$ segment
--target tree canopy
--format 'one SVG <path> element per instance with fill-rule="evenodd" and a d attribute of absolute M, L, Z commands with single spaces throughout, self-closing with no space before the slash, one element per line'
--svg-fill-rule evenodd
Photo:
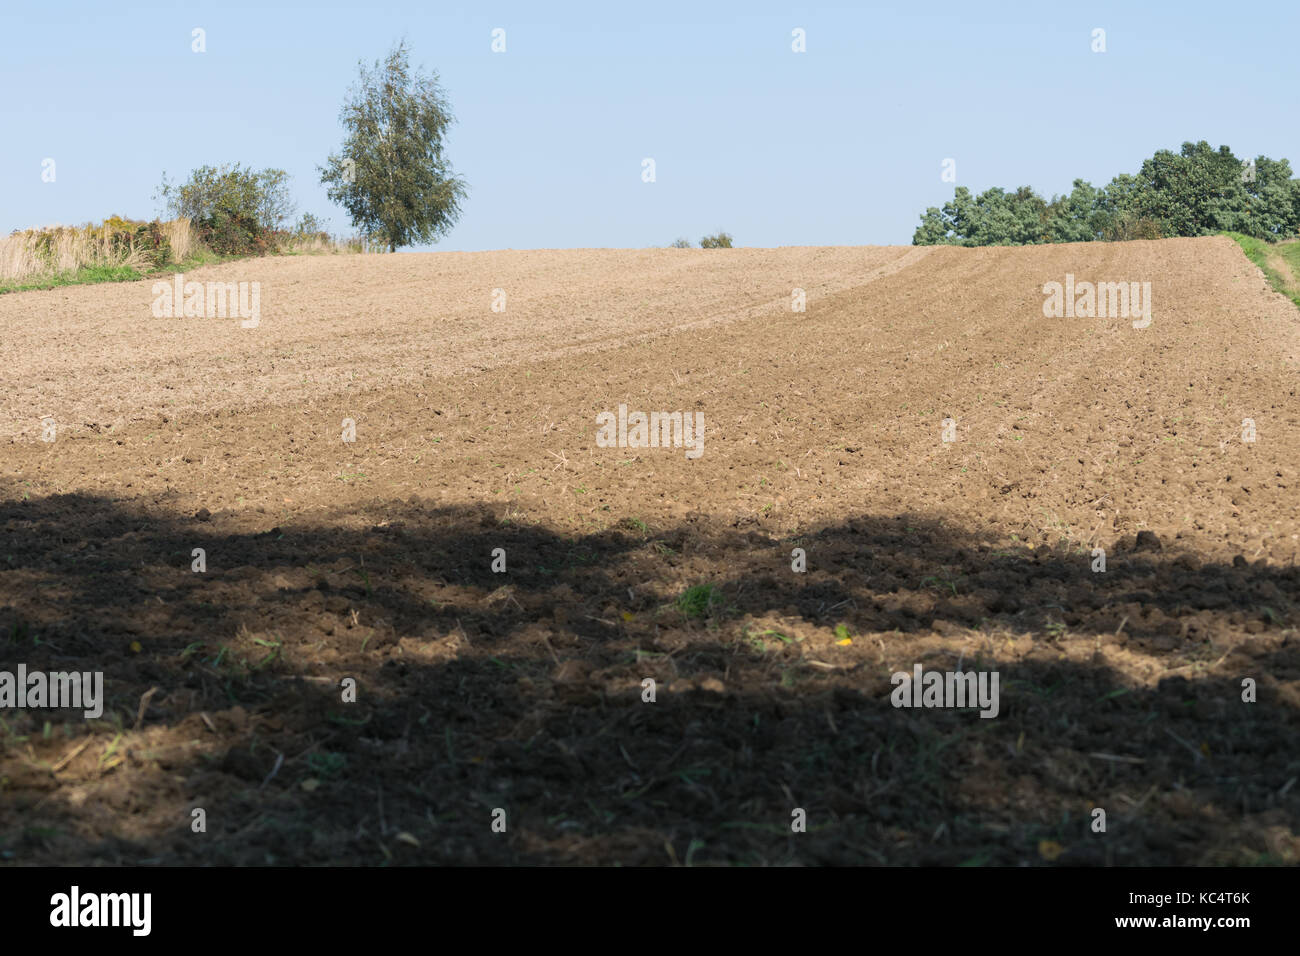
<path fill-rule="evenodd" d="M 1226 145 L 1215 150 L 1206 142 L 1184 143 L 1179 153 L 1163 149 L 1144 162 L 1136 175 L 1122 174 L 1100 189 L 1076 178 L 1071 193 L 1046 200 L 1026 185 L 1011 193 L 995 186 L 974 197 L 966 187 L 956 187 L 953 201 L 926 210 L 912 240 L 915 245 L 949 244 L 967 246 L 1027 244 L 1209 235 L 1229 231 L 1274 241 L 1300 235 L 1300 179 L 1294 179 L 1288 161 L 1259 156 L 1247 163 L 1238 159 Z"/>

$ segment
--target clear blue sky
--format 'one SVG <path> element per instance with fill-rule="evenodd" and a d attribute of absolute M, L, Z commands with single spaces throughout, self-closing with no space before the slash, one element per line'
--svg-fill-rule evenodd
<path fill-rule="evenodd" d="M 326 218 L 334 232 L 348 230 L 347 214 L 327 201 L 315 168 L 342 140 L 337 113 L 361 58 L 372 63 L 405 35 L 414 64 L 437 70 L 458 120 L 448 136 L 449 157 L 471 188 L 460 224 L 436 248 L 646 247 L 726 228 L 745 246 L 908 244 L 922 210 L 952 197 L 953 184 L 940 181 L 942 159 L 956 159 L 957 184 L 973 189 L 1027 184 L 1046 195 L 1067 191 L 1075 176 L 1103 184 L 1157 150 L 1194 140 L 1300 162 L 1300 1 L 1243 2 L 925 2 L 864 4 L 651 2 L 637 3 L 346 2 L 27 2 L 0 0 L 0 234 L 24 227 L 156 214 L 153 195 L 164 169 L 174 180 L 198 165 L 236 162 L 287 169 L 299 208 Z M 505 28 L 507 52 L 491 53 L 491 30 Z M 1091 30 L 1105 28 L 1107 53 L 1091 52 Z M 807 53 L 793 54 L 791 30 L 806 29 Z M 207 52 L 191 53 L 192 28 L 205 29 Z M 656 183 L 640 180 L 644 157 L 656 159 Z M 42 159 L 56 160 L 56 182 L 41 182 Z"/>

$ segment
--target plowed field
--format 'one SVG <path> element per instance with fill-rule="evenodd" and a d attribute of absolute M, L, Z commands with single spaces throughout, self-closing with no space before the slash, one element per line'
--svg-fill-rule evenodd
<path fill-rule="evenodd" d="M 260 283 L 260 318 L 154 318 L 150 282 L 0 295 L 0 670 L 103 672 L 103 717 L 66 709 L 0 708 L 0 863 L 317 864 L 1296 864 L 1300 858 L 1300 315 L 1226 237 L 1018 248 L 842 248 L 522 251 L 264 259 L 206 268 L 187 280 Z M 1045 317 L 1043 285 L 1073 281 L 1151 283 L 1151 323 L 1143 329 L 1124 316 Z M 896 708 L 891 674 L 930 671 L 999 674 L 997 716 L 970 707 Z M 604 447 L 597 416 L 637 411 L 698 413 L 705 427 L 699 447 Z"/>

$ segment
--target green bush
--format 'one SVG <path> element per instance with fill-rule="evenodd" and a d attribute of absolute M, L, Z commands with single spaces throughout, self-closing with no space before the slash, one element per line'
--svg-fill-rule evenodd
<path fill-rule="evenodd" d="M 151 222 L 138 226 L 132 236 L 133 248 L 143 251 L 148 262 L 156 268 L 165 267 L 172 259 L 172 253 L 170 241 L 163 232 L 160 222 L 156 219 Z"/>
<path fill-rule="evenodd" d="M 729 234 L 725 232 L 720 232 L 716 235 L 703 237 L 700 242 L 700 246 L 704 249 L 725 248 L 732 248 L 733 237 Z"/>
<path fill-rule="evenodd" d="M 225 255 L 259 255 L 275 249 L 294 210 L 287 188 L 288 174 L 282 170 L 269 168 L 257 171 L 239 164 L 218 166 L 202 166 L 192 171 L 188 180 L 180 184 L 168 182 L 165 172 L 158 194 L 171 215 L 190 219 L 204 242 L 216 252 Z"/>
<path fill-rule="evenodd" d="M 201 241 L 218 254 L 236 256 L 263 255 L 272 249 L 271 234 L 260 227 L 255 220 L 246 215 L 221 209 L 212 215 L 195 220 L 193 224 Z"/>
<path fill-rule="evenodd" d="M 328 236 L 324 226 L 324 222 L 310 212 L 305 212 L 294 226 L 293 232 L 296 237 L 315 237 Z"/>

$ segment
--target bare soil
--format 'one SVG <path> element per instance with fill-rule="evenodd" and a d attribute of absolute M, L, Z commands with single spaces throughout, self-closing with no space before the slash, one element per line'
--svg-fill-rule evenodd
<path fill-rule="evenodd" d="M 187 279 L 261 282 L 261 325 L 241 330 L 238 319 L 153 319 L 150 282 L 0 296 L 5 386 L 0 395 L 0 670 L 103 671 L 106 701 L 100 721 L 66 710 L 0 710 L 0 862 L 15 864 L 767 864 L 1184 865 L 1300 863 L 1300 379 L 1300 315 L 1227 238 L 987 249 L 582 250 L 269 259 L 210 268 Z M 894 708 L 890 674 L 925 669 L 998 671 L 1001 710 Z M 1042 285 L 1075 280 L 1152 282 L 1153 320 L 1044 317 Z M 618 408 L 704 413 L 704 449 L 598 447 L 596 415 Z M 717 599 L 692 616 L 678 598 L 694 585 L 712 586 Z M 342 679 L 357 681 L 357 702 L 342 701 Z M 807 833 L 791 832 L 795 809 L 807 811 Z M 44 416 L 58 425 L 54 442 L 40 440 Z M 791 311 L 793 289 L 806 292 L 807 312 Z"/>

